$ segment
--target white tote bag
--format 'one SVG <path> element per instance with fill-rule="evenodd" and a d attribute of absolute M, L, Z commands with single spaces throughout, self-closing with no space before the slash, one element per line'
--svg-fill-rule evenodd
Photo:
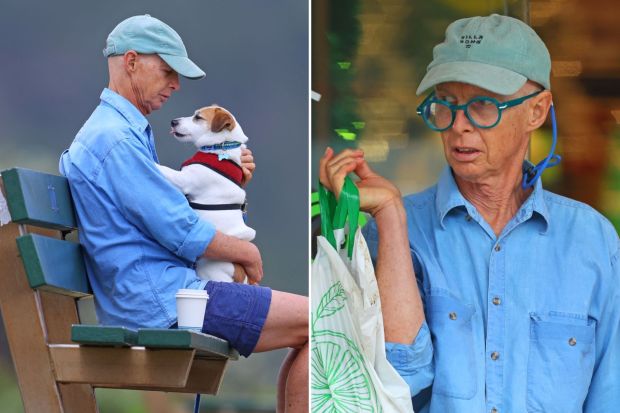
<path fill-rule="evenodd" d="M 311 295 L 312 299 L 311 344 L 311 404 L 313 413 L 334 412 L 366 412 L 413 413 L 409 387 L 388 362 L 385 355 L 385 343 L 380 298 L 373 267 L 366 243 L 356 224 L 359 211 L 359 202 L 355 185 L 347 178 L 334 219 L 330 215 L 335 206 L 321 199 L 321 214 L 323 233 L 317 240 L 317 254 L 312 265 Z M 343 227 L 346 220 L 355 235 L 354 239 L 345 236 Z M 321 187 L 321 197 L 333 197 Z M 346 246 L 341 248 L 346 238 L 349 238 Z"/>

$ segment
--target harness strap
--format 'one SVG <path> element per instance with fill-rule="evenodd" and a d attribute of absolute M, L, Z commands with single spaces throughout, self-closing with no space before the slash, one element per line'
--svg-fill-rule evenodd
<path fill-rule="evenodd" d="M 244 214 L 247 209 L 247 201 L 242 204 L 204 204 L 196 203 L 188 201 L 190 206 L 194 209 L 203 210 L 241 210 Z"/>
<path fill-rule="evenodd" d="M 200 164 L 210 169 L 233 182 L 238 186 L 241 187 L 243 176 L 242 168 L 234 161 L 227 159 L 218 160 L 218 154 L 210 153 L 205 153 L 199 151 L 191 158 L 182 163 L 182 167 L 193 164 Z"/>

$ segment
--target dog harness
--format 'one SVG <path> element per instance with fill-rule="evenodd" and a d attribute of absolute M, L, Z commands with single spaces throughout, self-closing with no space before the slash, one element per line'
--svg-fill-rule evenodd
<path fill-rule="evenodd" d="M 240 187 L 242 182 L 243 174 L 242 168 L 235 162 L 229 159 L 219 159 L 219 155 L 215 153 L 208 153 L 200 151 L 195 153 L 192 157 L 182 163 L 181 168 L 194 164 L 198 164 L 208 168 L 226 178 Z M 243 212 L 246 213 L 247 202 L 240 204 L 201 204 L 188 201 L 192 208 L 202 210 L 235 210 L 239 209 Z"/>

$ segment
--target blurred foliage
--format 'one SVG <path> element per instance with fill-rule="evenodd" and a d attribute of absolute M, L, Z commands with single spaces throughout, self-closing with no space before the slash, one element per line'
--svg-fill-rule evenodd
<path fill-rule="evenodd" d="M 343 139 L 354 140 L 356 135 L 345 128 L 357 120 L 356 109 L 356 99 L 351 88 L 357 69 L 351 64 L 356 54 L 361 32 L 358 17 L 360 5 L 360 0 L 340 0 L 328 2 L 329 10 L 329 19 L 327 36 L 329 47 L 329 70 L 331 93 L 332 99 L 330 109 L 330 129 Z"/>
<path fill-rule="evenodd" d="M 617 126 L 613 131 L 608 154 L 609 159 L 603 192 L 602 211 L 610 220 L 615 227 L 617 231 L 620 231 L 620 126 Z"/>
<path fill-rule="evenodd" d="M 0 364 L 0 401 L 1 411 L 4 413 L 23 413 L 23 407 L 20 396 L 18 387 L 11 366 L 7 366 L 6 364 Z"/>

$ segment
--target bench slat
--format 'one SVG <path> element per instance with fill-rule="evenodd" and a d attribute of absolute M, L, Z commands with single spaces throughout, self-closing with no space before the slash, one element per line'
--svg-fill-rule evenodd
<path fill-rule="evenodd" d="M 17 244 L 28 279 L 30 286 L 35 289 L 40 289 L 77 297 L 91 294 L 88 283 L 80 246 L 79 244 L 47 237 L 36 234 L 28 234 L 17 238 Z"/>
<path fill-rule="evenodd" d="M 72 230 L 77 228 L 74 209 L 72 204 L 69 186 L 66 178 L 23 168 L 12 168 L 1 172 L 6 192 L 8 208 L 13 222 L 61 230 Z"/>
<path fill-rule="evenodd" d="M 225 340 L 209 335 L 197 332 L 187 330 L 167 329 L 138 329 L 138 345 L 150 348 L 166 348 L 189 349 L 196 349 L 200 355 L 216 355 L 222 357 L 233 359 L 238 359 L 238 352 L 230 347 L 229 343 Z"/>
<path fill-rule="evenodd" d="M 120 326 L 109 326 L 77 325 L 72 325 L 71 332 L 71 337 L 72 341 L 83 345 L 108 346 L 132 346 L 137 345 L 137 331 L 135 330 Z"/>

